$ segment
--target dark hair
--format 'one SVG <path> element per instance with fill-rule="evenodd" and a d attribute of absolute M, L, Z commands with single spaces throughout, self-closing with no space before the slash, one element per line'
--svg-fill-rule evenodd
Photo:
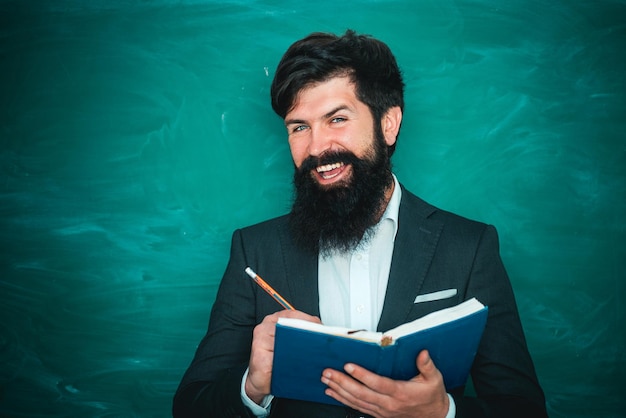
<path fill-rule="evenodd" d="M 341 36 L 328 33 L 313 33 L 291 45 L 283 56 L 277 67 L 271 87 L 272 107 L 277 114 L 284 119 L 287 113 L 292 109 L 301 90 L 315 83 L 326 81 L 337 76 L 349 76 L 355 85 L 357 98 L 369 107 L 375 122 L 379 125 L 383 116 L 391 107 L 398 106 L 404 110 L 404 85 L 401 73 L 394 56 L 386 44 L 368 35 L 358 35 L 352 30 L 348 30 Z M 391 155 L 395 148 L 395 143 L 389 150 Z"/>

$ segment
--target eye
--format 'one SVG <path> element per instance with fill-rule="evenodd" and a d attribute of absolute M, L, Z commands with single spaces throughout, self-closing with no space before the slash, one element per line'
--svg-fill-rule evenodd
<path fill-rule="evenodd" d="M 296 125 L 292 130 L 292 132 L 299 132 L 303 131 L 308 127 L 305 125 Z"/>
<path fill-rule="evenodd" d="M 331 123 L 338 123 L 345 122 L 347 119 L 343 117 L 335 117 L 331 119 Z"/>
<path fill-rule="evenodd" d="M 301 132 L 307 129 L 308 127 L 309 126 L 302 124 L 298 124 L 300 125 L 293 125 L 288 128 L 290 134 L 292 133 L 296 133 Z"/>

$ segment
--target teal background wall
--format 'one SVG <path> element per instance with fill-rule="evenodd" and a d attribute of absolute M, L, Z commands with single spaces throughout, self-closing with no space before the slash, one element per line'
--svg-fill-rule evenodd
<path fill-rule="evenodd" d="M 187 1 L 59 0 L 55 1 L 0 1 L 0 417 L 168 417 L 171 397 L 202 336 L 227 257 L 231 230 L 285 212 L 290 206 L 292 165 L 281 121 L 269 109 L 269 85 L 280 56 L 291 42 L 315 30 L 342 32 L 348 27 L 376 36 L 391 45 L 404 72 L 407 86 L 405 120 L 394 162 L 397 175 L 407 187 L 435 205 L 496 225 L 501 235 L 502 254 L 515 289 L 525 330 L 552 417 L 626 417 L 625 245 L 626 233 L 626 5 L 625 1 L 515 0 L 352 1 Z"/>

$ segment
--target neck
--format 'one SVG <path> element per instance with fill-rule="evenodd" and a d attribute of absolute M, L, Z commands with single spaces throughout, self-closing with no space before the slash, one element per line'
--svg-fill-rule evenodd
<path fill-rule="evenodd" d="M 388 186 L 385 192 L 384 196 L 384 200 L 377 217 L 377 224 L 381 219 L 390 201 L 392 196 L 395 189 L 395 181 L 392 176 L 392 180 L 390 186 Z"/>

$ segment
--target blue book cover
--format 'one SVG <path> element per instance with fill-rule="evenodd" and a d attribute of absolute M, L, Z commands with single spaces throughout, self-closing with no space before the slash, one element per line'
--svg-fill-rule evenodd
<path fill-rule="evenodd" d="M 360 365 L 375 373 L 398 380 L 409 380 L 417 375 L 416 358 L 419 353 L 426 348 L 443 377 L 447 390 L 465 385 L 486 323 L 488 309 L 475 299 L 471 299 L 454 307 L 435 312 L 384 333 L 366 332 L 355 332 L 345 328 L 325 326 L 298 320 L 280 318 L 276 328 L 271 391 L 273 396 L 332 404 L 340 404 L 324 393 L 326 386 L 321 381 L 322 372 L 326 367 L 342 371 L 344 364 L 350 362 Z"/>

